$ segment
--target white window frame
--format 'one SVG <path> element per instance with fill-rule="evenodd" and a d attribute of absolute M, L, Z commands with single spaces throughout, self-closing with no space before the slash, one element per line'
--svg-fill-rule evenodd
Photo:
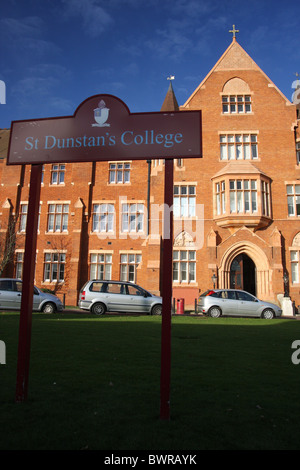
<path fill-rule="evenodd" d="M 144 223 L 145 207 L 143 203 L 136 202 L 132 203 L 125 202 L 127 203 L 122 203 L 121 226 L 121 231 L 125 233 L 142 233 L 144 230 Z"/>
<path fill-rule="evenodd" d="M 51 185 L 63 185 L 65 182 L 65 177 L 66 165 L 64 164 L 53 164 L 51 168 Z"/>
<path fill-rule="evenodd" d="M 66 252 L 52 251 L 48 251 L 44 253 L 44 257 L 43 278 L 44 282 L 64 282 L 65 278 L 66 256 Z"/>
<path fill-rule="evenodd" d="M 297 284 L 297 286 L 300 282 L 300 250 L 294 249 L 293 248 L 290 252 L 291 262 L 291 276 L 292 284 Z"/>
<path fill-rule="evenodd" d="M 105 280 L 112 280 L 112 252 L 101 252 L 103 251 L 95 253 L 90 253 L 90 279 Z"/>
<path fill-rule="evenodd" d="M 247 114 L 252 113 L 252 98 L 250 94 L 228 94 L 226 95 L 222 95 L 222 113 L 231 115 L 232 114 Z"/>
<path fill-rule="evenodd" d="M 114 232 L 115 216 L 115 209 L 114 204 L 110 203 L 93 203 L 92 227 L 92 232 L 105 233 L 110 233 Z"/>
<path fill-rule="evenodd" d="M 58 203 L 48 203 L 47 233 L 62 233 L 68 231 L 69 213 L 69 204 L 60 202 Z"/>
<path fill-rule="evenodd" d="M 137 282 L 137 270 L 142 261 L 142 255 L 143 254 L 139 253 L 125 252 L 127 253 L 120 253 L 120 280 L 123 281 L 133 282 L 133 283 Z"/>
<path fill-rule="evenodd" d="M 245 160 L 258 160 L 258 135 L 254 133 L 236 133 L 238 134 L 224 132 L 219 135 L 220 151 L 220 161 Z"/>
<path fill-rule="evenodd" d="M 286 186 L 287 199 L 288 213 L 288 217 L 300 217 L 300 186 L 299 182 L 295 183 L 287 183 Z"/>
<path fill-rule="evenodd" d="M 183 185 L 175 182 L 173 192 L 174 190 L 173 199 L 173 209 L 174 217 L 179 218 L 190 218 L 196 216 L 196 185 L 188 183 Z"/>
<path fill-rule="evenodd" d="M 239 178 L 235 179 L 229 179 L 229 184 L 230 213 L 243 214 L 254 214 L 258 212 L 258 203 L 257 184 L 258 180 L 254 179 L 248 179 Z"/>
<path fill-rule="evenodd" d="M 196 250 L 192 249 L 182 249 L 178 250 L 173 248 L 173 283 L 184 284 L 192 284 L 196 283 Z"/>
<path fill-rule="evenodd" d="M 128 162 L 115 162 L 113 163 L 109 163 L 109 184 L 129 184 L 130 182 L 131 164 Z"/>

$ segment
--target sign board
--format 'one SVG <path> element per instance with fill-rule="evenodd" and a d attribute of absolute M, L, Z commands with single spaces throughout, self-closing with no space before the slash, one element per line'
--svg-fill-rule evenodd
<path fill-rule="evenodd" d="M 201 157 L 202 149 L 201 134 L 201 111 L 190 111 L 147 113 L 130 113 L 124 102 L 114 96 L 104 94 L 91 97 L 80 104 L 73 116 L 12 122 L 7 163 L 9 165 L 18 165 L 31 164 L 30 185 L 23 272 L 23 290 L 20 317 L 16 401 L 21 402 L 27 399 L 29 372 L 32 312 L 35 259 L 37 240 L 38 210 L 40 199 L 42 164 L 49 163 L 66 163 L 95 161 L 149 159 L 161 158 L 165 159 L 164 202 L 165 206 L 171 208 L 173 204 L 174 167 L 173 158 Z M 170 411 L 171 330 L 172 270 L 173 227 L 172 210 L 164 210 L 164 234 L 169 227 L 169 236 L 163 238 L 162 263 L 164 270 L 162 277 L 162 330 L 161 353 L 161 402 L 160 413 L 161 419 L 169 419 Z"/>
<path fill-rule="evenodd" d="M 90 97 L 80 104 L 73 116 L 21 121 L 12 121 L 7 164 L 12 165 L 68 162 L 103 161 L 167 158 L 185 158 L 201 156 L 201 111 L 156 112 L 150 113 L 131 113 L 125 103 L 111 95 L 104 94 Z"/>

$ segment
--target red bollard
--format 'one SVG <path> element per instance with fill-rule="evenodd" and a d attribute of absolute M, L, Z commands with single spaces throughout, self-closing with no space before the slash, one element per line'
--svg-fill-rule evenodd
<path fill-rule="evenodd" d="M 177 299 L 177 314 L 184 314 L 184 298 L 179 298 L 181 299 Z"/>

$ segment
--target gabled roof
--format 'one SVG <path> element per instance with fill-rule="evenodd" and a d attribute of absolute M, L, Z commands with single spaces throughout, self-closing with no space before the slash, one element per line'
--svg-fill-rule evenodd
<path fill-rule="evenodd" d="M 172 85 L 172 83 L 171 80 L 169 86 L 165 99 L 161 108 L 161 111 L 177 111 L 179 110 L 179 106 L 177 101 Z"/>
<path fill-rule="evenodd" d="M 184 104 L 181 108 L 187 107 L 189 103 L 194 96 L 205 83 L 209 78 L 213 72 L 225 71 L 254 70 L 258 71 L 266 78 L 269 83 L 269 87 L 274 87 L 287 103 L 288 104 L 292 104 L 254 61 L 248 54 L 240 45 L 234 37 L 232 42 L 208 74 Z"/>

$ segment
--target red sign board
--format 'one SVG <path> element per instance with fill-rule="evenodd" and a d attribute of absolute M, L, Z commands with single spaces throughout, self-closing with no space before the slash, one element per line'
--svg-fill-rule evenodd
<path fill-rule="evenodd" d="M 201 111 L 156 112 L 150 113 L 131 113 L 125 103 L 111 95 L 104 94 L 92 96 L 80 104 L 73 116 L 12 122 L 7 165 L 28 164 L 93 161 L 149 159 L 162 158 L 178 158 L 201 157 Z"/>

